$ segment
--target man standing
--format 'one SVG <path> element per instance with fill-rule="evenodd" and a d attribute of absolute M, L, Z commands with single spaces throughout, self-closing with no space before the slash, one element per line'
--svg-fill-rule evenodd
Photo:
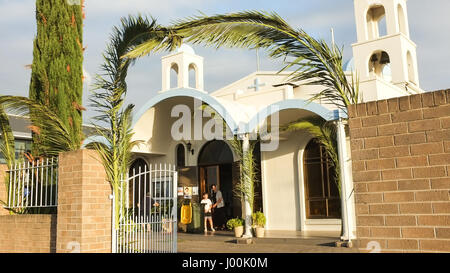
<path fill-rule="evenodd" d="M 214 222 L 219 230 L 221 229 L 225 229 L 225 204 L 221 191 L 215 186 L 217 185 L 212 185 L 212 189 L 215 194 L 216 203 L 213 205 L 214 211 Z"/>

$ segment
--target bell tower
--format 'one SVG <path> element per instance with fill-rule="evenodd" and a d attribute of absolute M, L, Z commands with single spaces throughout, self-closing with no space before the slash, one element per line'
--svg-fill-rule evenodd
<path fill-rule="evenodd" d="M 161 93 L 172 89 L 185 88 L 193 88 L 202 91 L 204 90 L 203 67 L 203 57 L 196 55 L 192 47 L 185 44 L 183 44 L 175 53 L 162 57 L 162 88 Z M 171 79 L 171 77 L 176 77 L 176 79 Z"/>
<path fill-rule="evenodd" d="M 415 43 L 410 40 L 407 12 L 407 0 L 354 0 L 357 34 L 358 41 L 353 46 L 354 62 L 354 66 L 358 74 L 360 82 L 360 89 L 365 102 L 370 101 L 402 96 L 414 93 L 419 93 L 423 92 L 419 86 L 419 82 L 416 47 Z"/>

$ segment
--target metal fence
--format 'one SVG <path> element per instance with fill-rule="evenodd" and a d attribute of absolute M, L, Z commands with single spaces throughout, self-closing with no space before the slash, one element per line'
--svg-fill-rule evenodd
<path fill-rule="evenodd" d="M 148 167 L 146 166 L 132 169 L 128 178 L 121 181 L 121 185 L 118 198 L 119 214 L 119 219 L 118 229 L 114 228 L 113 239 L 113 252 L 118 253 L 175 253 L 177 250 L 177 185 L 178 175 L 174 166 L 170 165 L 156 165 Z"/>
<path fill-rule="evenodd" d="M 47 159 L 49 158 L 33 162 L 27 162 L 16 164 L 12 169 L 7 171 L 9 181 L 8 186 L 8 208 L 13 209 L 42 208 L 57 207 L 58 177 L 58 158 Z"/>

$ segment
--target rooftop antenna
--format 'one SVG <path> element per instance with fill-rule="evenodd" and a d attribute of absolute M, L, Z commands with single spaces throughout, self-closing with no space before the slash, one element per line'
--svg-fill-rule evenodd
<path fill-rule="evenodd" d="M 259 48 L 256 48 L 256 52 L 257 64 L 257 73 L 260 69 L 260 65 L 259 52 Z"/>
<path fill-rule="evenodd" d="M 331 28 L 331 32 L 332 46 L 334 50 L 335 44 L 335 39 L 334 28 Z"/>

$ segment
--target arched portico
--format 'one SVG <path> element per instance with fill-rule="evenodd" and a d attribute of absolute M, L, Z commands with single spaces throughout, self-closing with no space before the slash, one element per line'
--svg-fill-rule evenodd
<path fill-rule="evenodd" d="M 259 106 L 259 111 L 249 109 L 237 102 L 225 100 L 196 89 L 182 88 L 163 92 L 159 94 L 144 105 L 135 115 L 133 119 L 133 126 L 136 133 L 136 139 L 145 138 L 147 142 L 146 148 L 135 152 L 146 154 L 152 160 L 160 162 L 171 162 L 176 160 L 175 155 L 176 148 L 181 142 L 171 138 L 170 129 L 176 118 L 171 117 L 171 110 L 176 106 L 181 104 L 187 106 L 189 115 L 203 104 L 207 104 L 222 117 L 233 134 L 250 134 L 260 129 L 264 122 L 272 122 L 274 114 L 278 114 L 280 127 L 298 119 L 316 116 L 328 121 L 333 121 L 348 117 L 342 111 L 329 109 L 320 104 L 300 99 L 292 99 L 279 101 L 264 107 Z M 260 161 L 262 173 L 262 194 L 263 209 L 268 219 L 267 228 L 274 230 L 301 230 L 308 225 L 303 219 L 302 196 L 300 185 L 304 183 L 299 164 L 299 150 L 303 150 L 312 137 L 305 131 L 294 134 L 281 134 L 277 140 L 282 145 L 273 152 L 265 152 L 261 142 L 261 156 Z M 186 152 L 186 165 L 180 177 L 185 177 L 183 184 L 190 185 L 204 191 L 199 183 L 207 170 L 213 172 L 218 169 L 216 165 L 221 166 L 220 162 L 211 166 L 201 166 L 202 163 L 197 161 L 204 146 L 209 140 L 204 138 L 198 139 L 193 138 L 189 143 L 190 150 Z M 340 220 L 332 221 L 325 218 L 323 224 L 320 219 L 311 224 L 313 230 L 340 230 Z M 232 172 L 239 169 L 233 165 Z M 293 208 L 289 210 L 279 209 L 287 207 Z M 194 104 L 197 99 L 201 104 Z M 340 140 L 345 142 L 345 136 Z"/>
<path fill-rule="evenodd" d="M 217 99 L 202 91 L 194 89 L 181 88 L 164 92 L 159 94 L 148 101 L 133 117 L 133 128 L 140 119 L 141 119 L 146 112 L 160 103 L 171 98 L 182 97 L 188 97 L 199 100 L 207 104 L 211 107 L 218 113 L 222 116 L 226 123 L 233 132 L 237 131 L 239 121 L 236 114 L 228 112 L 227 108 L 220 102 Z"/>
<path fill-rule="evenodd" d="M 250 133 L 256 130 L 260 124 L 264 121 L 269 117 L 277 113 L 287 110 L 301 110 L 305 112 L 303 116 L 311 115 L 315 115 L 320 117 L 327 121 L 337 120 L 339 116 L 346 117 L 346 114 L 338 110 L 330 110 L 319 104 L 312 102 L 300 99 L 291 99 L 274 103 L 264 108 L 257 113 L 248 123 L 246 128 L 246 132 Z"/>

